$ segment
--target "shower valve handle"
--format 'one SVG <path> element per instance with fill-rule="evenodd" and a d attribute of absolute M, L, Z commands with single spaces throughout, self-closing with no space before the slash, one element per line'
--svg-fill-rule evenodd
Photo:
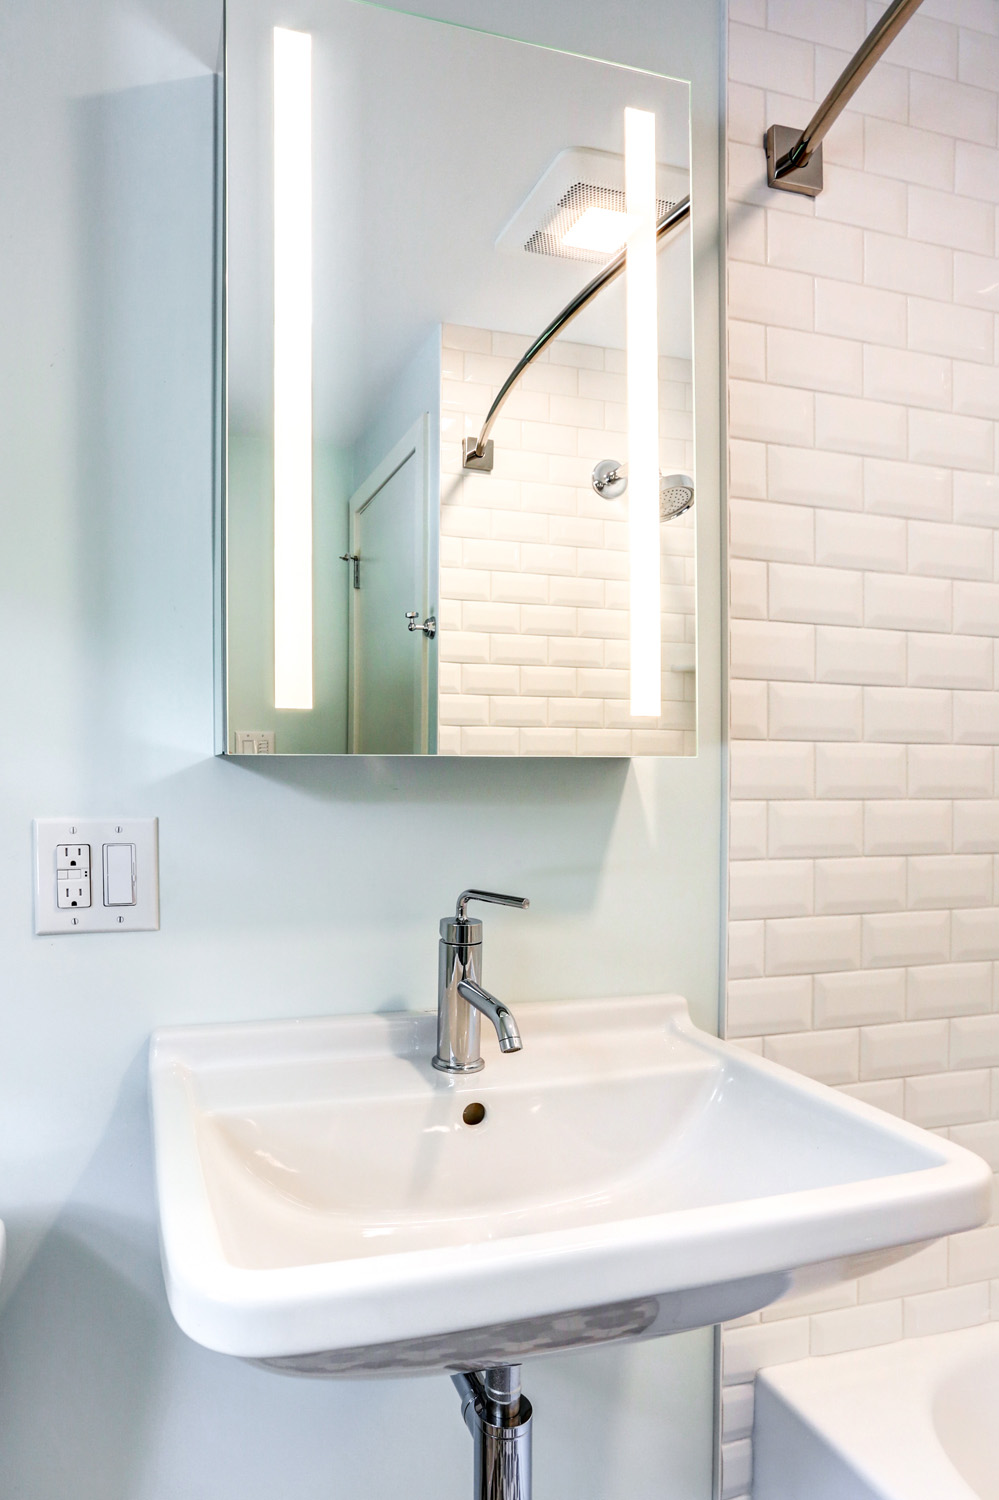
<path fill-rule="evenodd" d="M 432 615 L 419 624 L 419 613 L 415 610 L 406 611 L 409 632 L 415 632 L 422 631 L 428 638 L 434 639 L 437 627 L 436 617 Z"/>

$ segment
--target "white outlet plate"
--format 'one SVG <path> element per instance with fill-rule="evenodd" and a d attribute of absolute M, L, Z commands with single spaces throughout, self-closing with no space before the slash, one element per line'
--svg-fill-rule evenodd
<path fill-rule="evenodd" d="M 67 817 L 40 819 L 34 821 L 35 869 L 34 896 L 34 929 L 36 934 L 159 930 L 158 849 L 158 819 L 88 819 Z M 59 846 L 75 842 L 91 846 L 91 900 L 89 907 L 75 909 L 59 908 L 57 881 Z M 133 844 L 135 848 L 135 905 L 105 905 L 105 845 Z"/>

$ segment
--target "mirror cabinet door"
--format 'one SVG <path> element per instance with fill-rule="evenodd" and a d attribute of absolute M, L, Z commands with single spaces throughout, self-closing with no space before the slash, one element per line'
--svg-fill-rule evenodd
<path fill-rule="evenodd" d="M 377 8 L 355 0 L 227 0 L 225 81 L 225 469 L 221 508 L 221 754 L 689 755 L 696 751 L 695 540 L 688 85 L 683 82 Z"/>

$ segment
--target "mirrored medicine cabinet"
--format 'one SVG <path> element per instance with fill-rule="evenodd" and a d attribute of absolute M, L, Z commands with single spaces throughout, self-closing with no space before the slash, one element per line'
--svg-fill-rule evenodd
<path fill-rule="evenodd" d="M 227 0 L 224 120 L 224 466 L 219 489 L 219 753 L 564 756 L 692 755 L 696 748 L 696 460 L 693 443 L 689 86 L 684 82 L 346 0 Z"/>

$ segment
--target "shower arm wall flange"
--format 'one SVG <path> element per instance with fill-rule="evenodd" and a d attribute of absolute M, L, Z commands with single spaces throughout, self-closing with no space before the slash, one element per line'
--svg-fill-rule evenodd
<path fill-rule="evenodd" d="M 821 143 L 830 128 L 888 47 L 921 4 L 923 0 L 893 0 L 834 84 L 804 130 L 798 132 L 792 127 L 773 125 L 767 130 L 764 142 L 766 151 L 768 184 L 771 188 L 816 196 L 823 190 L 823 176 Z"/>
<path fill-rule="evenodd" d="M 594 278 L 575 295 L 532 343 L 505 380 L 489 409 L 477 438 L 466 437 L 463 441 L 463 469 L 491 473 L 493 465 L 493 446 L 489 433 L 507 397 L 521 375 L 568 323 L 591 302 L 598 293 L 624 270 L 627 250 L 622 249 Z M 657 240 L 662 238 L 687 220 L 690 214 L 690 199 L 689 195 L 672 207 L 657 223 Z"/>

